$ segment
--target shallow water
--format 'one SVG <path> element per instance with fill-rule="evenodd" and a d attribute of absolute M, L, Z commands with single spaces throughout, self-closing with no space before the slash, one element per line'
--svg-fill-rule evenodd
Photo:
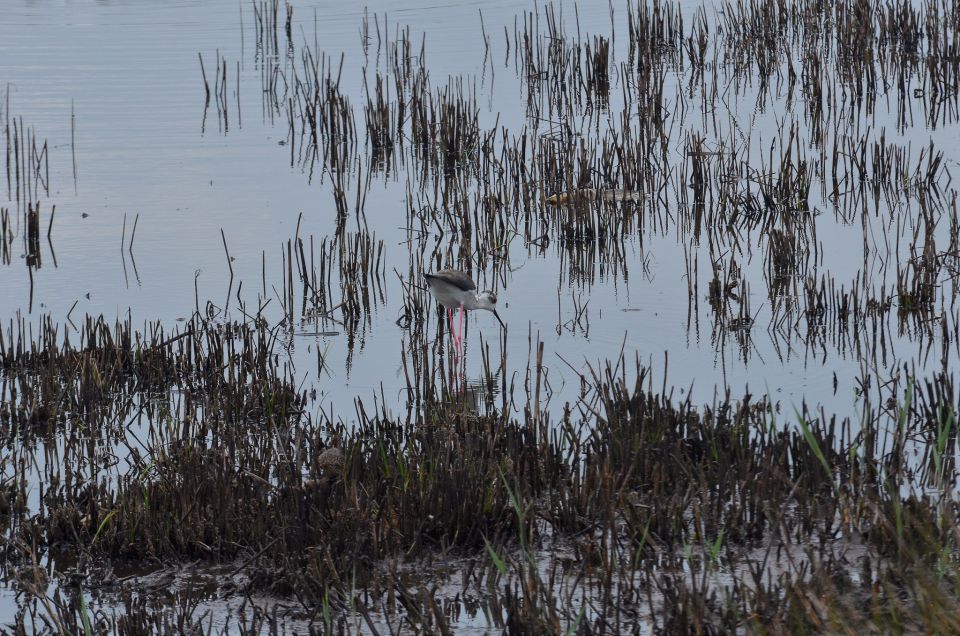
<path fill-rule="evenodd" d="M 0 27 L 0 86 L 10 86 L 3 117 L 16 116 L 49 143 L 50 191 L 41 195 L 43 229 L 55 204 L 50 244 L 42 240 L 43 263 L 30 280 L 17 239 L 12 264 L 0 266 L 0 319 L 37 321 L 44 313 L 67 326 L 85 315 L 131 316 L 134 323 L 158 320 L 171 327 L 210 301 L 223 308 L 242 282 L 241 297 L 255 308 L 266 264 L 266 287 L 280 286 L 282 246 L 296 234 L 320 238 L 333 233 L 337 217 L 330 177 L 291 164 L 285 119 L 271 116 L 264 107 L 251 4 L 233 2 L 65 2 L 40 4 L 15 0 L 6 4 Z M 754 322 L 743 349 L 735 336 L 713 339 L 706 292 L 710 269 L 707 240 L 695 241 L 669 218 L 658 228 L 636 232 L 623 242 L 625 268 L 573 282 L 558 248 L 542 250 L 519 239 L 509 245 L 509 276 L 495 284 L 509 329 L 505 354 L 516 369 L 528 359 L 531 335 L 543 341 L 551 389 L 540 398 L 547 407 L 578 399 L 579 377 L 589 363 L 616 358 L 622 348 L 654 366 L 658 381 L 692 390 L 693 402 L 709 402 L 724 391 L 770 393 L 788 415 L 804 401 L 854 419 L 862 406 L 855 391 L 864 373 L 886 378 L 908 364 L 920 375 L 957 364 L 956 347 L 945 358 L 925 352 L 932 339 L 890 324 L 886 353 L 843 351 L 832 338 L 808 347 L 802 325 L 775 324 L 765 290 L 762 239 L 754 234 L 738 258 L 748 281 Z M 506 51 L 502 32 L 533 7 L 527 2 L 453 2 L 396 7 L 388 1 L 356 9 L 334 2 L 303 2 L 294 6 L 293 39 L 317 46 L 335 61 L 345 54 L 340 90 L 351 98 L 363 147 L 364 66 L 374 70 L 385 53 L 362 43 L 363 18 L 385 20 L 387 34 L 409 25 L 415 49 L 426 35 L 426 64 L 435 87 L 462 76 L 475 86 L 481 130 L 497 124 L 515 133 L 535 123 L 527 118 L 525 81 L 517 76 L 514 53 Z M 412 247 L 407 238 L 408 176 L 403 168 L 373 177 L 363 206 L 368 226 L 384 244 L 385 303 L 377 303 L 353 345 L 340 328 L 307 320 L 291 331 L 289 350 L 298 375 L 334 417 L 351 418 L 353 400 L 383 394 L 391 408 L 403 409 L 406 384 L 400 343 L 406 333 L 397 323 L 406 293 L 392 270 L 405 271 Z M 877 287 L 896 282 L 895 259 L 905 260 L 914 227 L 912 202 L 881 207 L 865 221 L 840 219 L 818 190 L 810 198 L 818 208 L 815 273 L 847 286 L 860 274 Z M 671 156 L 683 163 L 683 129 L 706 131 L 709 140 L 731 139 L 749 132 L 757 155 L 784 134 L 784 99 L 759 106 L 759 86 L 747 84 L 729 94 L 730 118 L 712 121 L 691 104 L 681 109 L 684 74 L 678 70 L 667 74 L 677 132 L 669 141 Z M 914 124 L 896 133 L 895 104 L 878 102 L 877 112 L 858 125 L 909 148 L 914 158 L 933 140 L 955 171 L 960 128 L 949 121 L 933 130 L 923 119 L 924 98 L 917 98 Z M 198 51 L 210 76 L 219 54 L 228 62 L 228 119 L 225 126 L 213 104 L 206 108 Z M 563 6 L 565 26 L 588 34 L 610 34 L 612 20 L 604 3 Z M 479 335 L 500 355 L 493 315 L 469 315 L 467 377 L 480 377 Z M 685 253 L 699 253 L 699 314 L 690 315 Z M 615 16 L 614 56 L 624 57 L 626 28 Z M 589 323 L 573 324 L 575 301 L 587 304 Z M 889 235 L 886 217 L 902 213 L 905 223 Z M 616 113 L 622 89 L 615 74 L 610 108 Z M 951 326 L 956 321 L 951 300 L 941 300 Z M 317 350 L 323 352 L 327 371 L 317 375 Z M 0 603 L 0 624 L 10 619 L 10 605 Z M 274 322 L 281 317 L 277 300 L 266 314 Z M 480 13 L 492 50 L 485 56 Z M 14 219 L 21 218 L 15 199 L 6 203 Z M 230 318 L 242 320 L 233 297 Z M 222 236 L 232 258 L 232 281 Z M 953 282 L 942 280 L 944 299 Z M 562 213 L 544 205 L 543 215 Z"/>
<path fill-rule="evenodd" d="M 330 234 L 335 215 L 329 179 L 320 183 L 289 164 L 284 121 L 265 121 L 254 58 L 252 6 L 230 2 L 179 2 L 150 5 L 135 3 L 65 3 L 55 6 L 13 2 L 1 27 L 0 79 L 10 85 L 10 110 L 50 143 L 51 192 L 42 198 L 44 226 L 52 204 L 57 206 L 51 239 L 58 266 L 46 262 L 36 273 L 32 319 L 44 312 L 61 321 L 83 315 L 132 316 L 135 322 L 158 319 L 170 325 L 194 311 L 194 281 L 202 304 L 208 299 L 223 306 L 230 276 L 220 234 L 224 229 L 237 281 L 251 292 L 260 289 L 263 255 L 271 283 L 280 279 L 281 246 L 293 236 L 302 212 L 301 236 Z M 559 357 L 576 364 L 615 357 L 622 346 L 658 367 L 669 350 L 669 383 L 694 389 L 696 400 L 709 401 L 717 389 L 769 391 L 788 406 L 806 400 L 852 415 L 852 379 L 860 370 L 861 360 L 829 351 L 812 353 L 786 348 L 767 330 L 769 305 L 755 282 L 752 306 L 757 315 L 746 363 L 731 339 L 719 347 L 710 341 L 710 320 L 688 321 L 683 246 L 670 231 L 625 242 L 629 281 L 614 275 L 570 286 L 555 255 L 516 243 L 511 248 L 512 271 L 501 293 L 503 315 L 511 327 L 507 351 L 512 359 L 526 358 L 528 332 L 541 335 L 558 402 L 575 396 L 561 388 L 576 379 Z M 374 179 L 366 199 L 367 222 L 386 246 L 387 302 L 377 308 L 348 369 L 344 337 L 296 336 L 293 343 L 310 382 L 307 349 L 327 350 L 329 376 L 317 388 L 338 406 L 384 389 L 389 398 L 404 387 L 396 322 L 403 291 L 391 270 L 407 261 L 402 212 L 406 197 L 403 176 Z M 476 81 L 481 125 L 496 121 L 514 131 L 524 126 L 522 88 L 499 38 L 491 36 L 493 71 L 485 64 L 477 3 L 450 3 L 387 11 L 387 24 L 412 27 L 412 42 L 427 34 L 427 64 L 434 81 L 463 75 Z M 326 2 L 297 5 L 293 30 L 334 58 L 345 52 L 343 91 L 361 104 L 363 56 L 360 31 L 364 13 Z M 819 234 L 823 271 L 848 282 L 859 269 L 876 267 L 859 251 L 844 248 L 861 240 L 861 228 L 824 219 Z M 231 118 L 228 131 L 219 126 L 215 110 L 205 113 L 198 51 L 212 74 L 217 52 L 229 62 Z M 1 271 L 5 292 L 0 301 L 0 315 L 11 317 L 29 309 L 29 277 L 16 262 Z M 742 122 L 759 132 L 761 148 L 779 134 L 777 109 L 756 112 L 751 87 L 736 97 Z M 485 28 L 498 36 L 528 4 L 482 3 Z M 610 33 L 608 11 L 579 7 L 579 26 L 584 33 Z M 589 303 L 590 331 L 562 326 L 574 315 L 572 296 Z M 917 348 L 901 338 L 884 367 L 915 358 Z M 470 316 L 471 332 L 497 333 L 491 315 Z M 132 253 L 121 250 L 126 215 L 126 238 L 139 214 Z M 926 144 L 931 134 L 921 126 L 908 131 L 913 143 Z M 71 107 L 75 116 L 76 184 L 72 176 Z M 939 146 L 949 151 L 958 132 L 950 126 Z M 381 15 L 386 7 L 369 6 L 368 16 Z M 758 257 L 744 269 L 762 272 Z M 696 130 L 700 116 L 681 122 Z M 240 63 L 240 83 L 232 74 Z M 834 396 L 833 372 L 840 382 Z M 476 374 L 478 360 L 467 362 Z"/>

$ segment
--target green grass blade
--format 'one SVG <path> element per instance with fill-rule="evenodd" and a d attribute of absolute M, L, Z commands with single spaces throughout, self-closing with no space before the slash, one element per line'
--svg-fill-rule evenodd
<path fill-rule="evenodd" d="M 117 511 L 113 510 L 103 518 L 96 531 L 91 543 L 95 543 L 100 535 L 102 531 L 110 520 L 116 515 Z"/>
<path fill-rule="evenodd" d="M 838 488 L 834 474 L 829 465 L 823 453 L 817 440 L 814 436 L 809 425 L 803 416 L 795 409 L 796 414 L 804 437 L 815 456 L 823 467 L 830 480 L 833 490 L 837 492 Z"/>
<path fill-rule="evenodd" d="M 501 576 L 505 575 L 507 571 L 507 566 L 505 562 L 497 553 L 485 536 L 483 538 L 487 551 L 495 565 Z"/>

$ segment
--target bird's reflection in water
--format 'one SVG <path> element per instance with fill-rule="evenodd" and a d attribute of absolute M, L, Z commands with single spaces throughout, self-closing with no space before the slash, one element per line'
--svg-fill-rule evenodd
<path fill-rule="evenodd" d="M 475 378 L 468 378 L 461 373 L 455 373 L 452 382 L 447 383 L 443 391 L 443 402 L 450 406 L 456 407 L 462 412 L 477 415 L 486 415 L 497 410 L 498 399 L 502 389 L 496 378 L 492 378 L 482 375 Z"/>

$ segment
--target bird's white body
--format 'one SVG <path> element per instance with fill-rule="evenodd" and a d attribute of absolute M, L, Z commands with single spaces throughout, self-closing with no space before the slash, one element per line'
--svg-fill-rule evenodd
<path fill-rule="evenodd" d="M 428 278 L 430 290 L 438 301 L 447 309 L 460 309 L 473 310 L 482 308 L 487 309 L 492 306 L 483 293 L 478 296 L 475 286 L 471 289 L 462 289 L 455 284 L 438 275 Z"/>
<path fill-rule="evenodd" d="M 431 292 L 438 302 L 447 309 L 450 316 L 452 327 L 452 311 L 460 308 L 462 321 L 462 311 L 467 310 L 485 309 L 492 312 L 500 323 L 504 325 L 496 310 L 497 297 L 493 292 L 485 291 L 478 293 L 475 283 L 469 275 L 459 270 L 445 269 L 433 274 L 424 274 Z M 459 341 L 459 328 L 454 338 Z"/>

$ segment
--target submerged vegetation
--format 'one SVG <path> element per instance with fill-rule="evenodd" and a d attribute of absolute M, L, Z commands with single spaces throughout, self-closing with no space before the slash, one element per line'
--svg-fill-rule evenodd
<path fill-rule="evenodd" d="M 281 276 L 269 275 L 264 252 L 260 285 L 235 284 L 227 231 L 220 230 L 231 281 L 222 307 L 194 293 L 194 314 L 177 327 L 127 320 L 8 317 L 0 342 L 0 580 L 19 595 L 12 633 L 284 633 L 455 633 L 472 628 L 516 634 L 960 632 L 957 437 L 958 280 L 960 227 L 949 156 L 926 131 L 958 125 L 960 10 L 950 2 L 742 2 L 684 12 L 678 4 L 640 2 L 611 17 L 610 33 L 584 34 L 553 4 L 523 14 L 500 40 L 480 17 L 484 74 L 511 70 L 522 83 L 523 125 L 513 129 L 482 111 L 474 79 L 429 75 L 426 42 L 374 15 L 362 21 L 363 95 L 350 95 L 342 82 L 342 64 L 293 27 L 293 5 L 255 0 L 252 25 L 264 120 L 284 131 L 284 159 L 332 196 L 330 234 L 316 238 L 298 229 L 280 248 Z M 423 280 L 423 272 L 457 266 L 491 289 L 510 288 L 518 254 L 558 262 L 557 329 L 587 336 L 603 310 L 588 300 L 598 280 L 624 281 L 650 268 L 642 247 L 665 236 L 676 242 L 688 337 L 700 340 L 703 323 L 722 366 L 729 346 L 746 362 L 759 357 L 753 338 L 764 328 L 779 359 L 855 359 L 863 370 L 854 383 L 855 418 L 780 399 L 774 386 L 759 394 L 718 391 L 707 405 L 667 386 L 668 355 L 661 371 L 629 354 L 576 366 L 562 405 L 538 330 L 527 327 L 526 358 L 476 334 L 469 351 L 483 360 L 478 380 L 468 380 Z M 330 362 L 318 347 L 314 369 L 294 364 L 294 338 L 304 332 L 344 335 L 349 369 L 389 294 L 398 293 L 400 395 L 355 400 L 351 414 L 333 412 L 316 393 Z M 49 196 L 48 147 L 11 114 L 6 100 L 7 198 L 17 210 L 0 209 L 0 266 L 10 266 L 18 232 L 30 278 L 41 261 L 39 193 Z M 240 68 L 217 52 L 214 69 L 199 55 L 204 113 L 215 107 L 220 133 L 240 125 Z M 368 214 L 367 195 L 376 179 L 403 184 L 404 211 L 384 221 Z M 825 246 L 825 234 L 837 234 L 863 261 L 843 270 Z M 391 247 L 373 230 L 402 224 L 406 263 L 387 260 Z M 909 364 L 893 353 L 895 339 L 917 350 Z M 137 220 L 121 236 L 131 257 Z M 756 121 L 773 118 L 773 134 Z"/>

